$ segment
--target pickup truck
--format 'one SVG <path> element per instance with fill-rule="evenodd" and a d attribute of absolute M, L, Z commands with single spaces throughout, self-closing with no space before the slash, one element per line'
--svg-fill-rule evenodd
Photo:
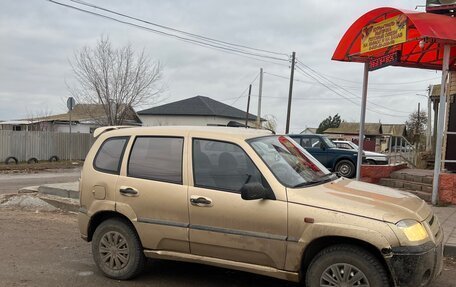
<path fill-rule="evenodd" d="M 327 168 L 337 173 L 341 176 L 349 178 L 353 178 L 356 173 L 357 155 L 357 151 L 342 149 L 338 148 L 334 143 L 325 136 L 316 134 L 293 134 L 289 136 L 304 148 Z M 362 161 L 365 161 L 364 156 Z"/>

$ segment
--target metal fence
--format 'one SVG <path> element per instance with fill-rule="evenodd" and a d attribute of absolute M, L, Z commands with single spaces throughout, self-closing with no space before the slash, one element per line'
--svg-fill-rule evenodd
<path fill-rule="evenodd" d="M 65 133 L 34 131 L 4 131 L 0 130 L 0 161 L 3 162 L 9 157 L 14 157 L 20 162 L 27 161 L 33 158 L 40 160 L 48 160 L 55 155 L 61 160 L 71 159 L 78 160 L 84 160 L 95 139 L 93 138 L 92 134 L 76 133 L 73 134 Z"/>

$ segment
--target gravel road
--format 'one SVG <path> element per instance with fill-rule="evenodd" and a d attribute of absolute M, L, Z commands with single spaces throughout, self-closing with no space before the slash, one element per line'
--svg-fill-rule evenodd
<path fill-rule="evenodd" d="M 117 281 L 106 278 L 99 273 L 92 260 L 89 244 L 80 239 L 77 227 L 77 218 L 75 214 L 55 212 L 40 212 L 0 208 L 0 248 L 1 252 L 0 269 L 0 286 L 81 286 L 85 287 L 98 286 L 133 286 L 137 287 L 148 286 L 193 286 L 204 287 L 215 286 L 226 287 L 231 286 L 246 287 L 259 286 L 263 287 L 294 286 L 298 285 L 266 277 L 224 269 L 195 264 L 166 261 L 150 261 L 144 274 L 138 278 L 131 281 Z M 446 287 L 455 286 L 456 278 L 456 264 L 451 260 L 447 260 L 443 274 L 431 287 Z"/>
<path fill-rule="evenodd" d="M 15 193 L 20 189 L 24 187 L 32 186 L 36 186 L 44 184 L 56 183 L 73 182 L 78 180 L 81 172 L 80 168 L 76 168 L 74 169 L 48 170 L 40 171 L 37 173 L 28 174 L 30 173 L 8 174 L 0 174 L 0 194 L 11 193 Z"/>

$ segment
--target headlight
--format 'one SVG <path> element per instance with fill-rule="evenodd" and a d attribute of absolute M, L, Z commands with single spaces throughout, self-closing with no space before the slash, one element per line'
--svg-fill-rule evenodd
<path fill-rule="evenodd" d="M 422 224 L 414 220 L 401 220 L 403 221 L 399 221 L 396 225 L 400 230 L 402 230 L 405 235 L 409 241 L 414 242 L 423 240 L 427 238 L 428 234 L 426 230 L 422 225 Z"/>

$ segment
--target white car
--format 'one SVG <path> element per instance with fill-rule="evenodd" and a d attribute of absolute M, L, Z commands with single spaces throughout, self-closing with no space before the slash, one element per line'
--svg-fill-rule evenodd
<path fill-rule="evenodd" d="M 370 164 L 383 165 L 385 165 L 389 163 L 388 158 L 385 154 L 368 151 L 364 151 L 366 157 L 366 161 Z M 358 146 L 354 143 L 350 141 L 334 140 L 333 142 L 338 148 L 345 149 L 354 150 L 358 151 Z"/>

